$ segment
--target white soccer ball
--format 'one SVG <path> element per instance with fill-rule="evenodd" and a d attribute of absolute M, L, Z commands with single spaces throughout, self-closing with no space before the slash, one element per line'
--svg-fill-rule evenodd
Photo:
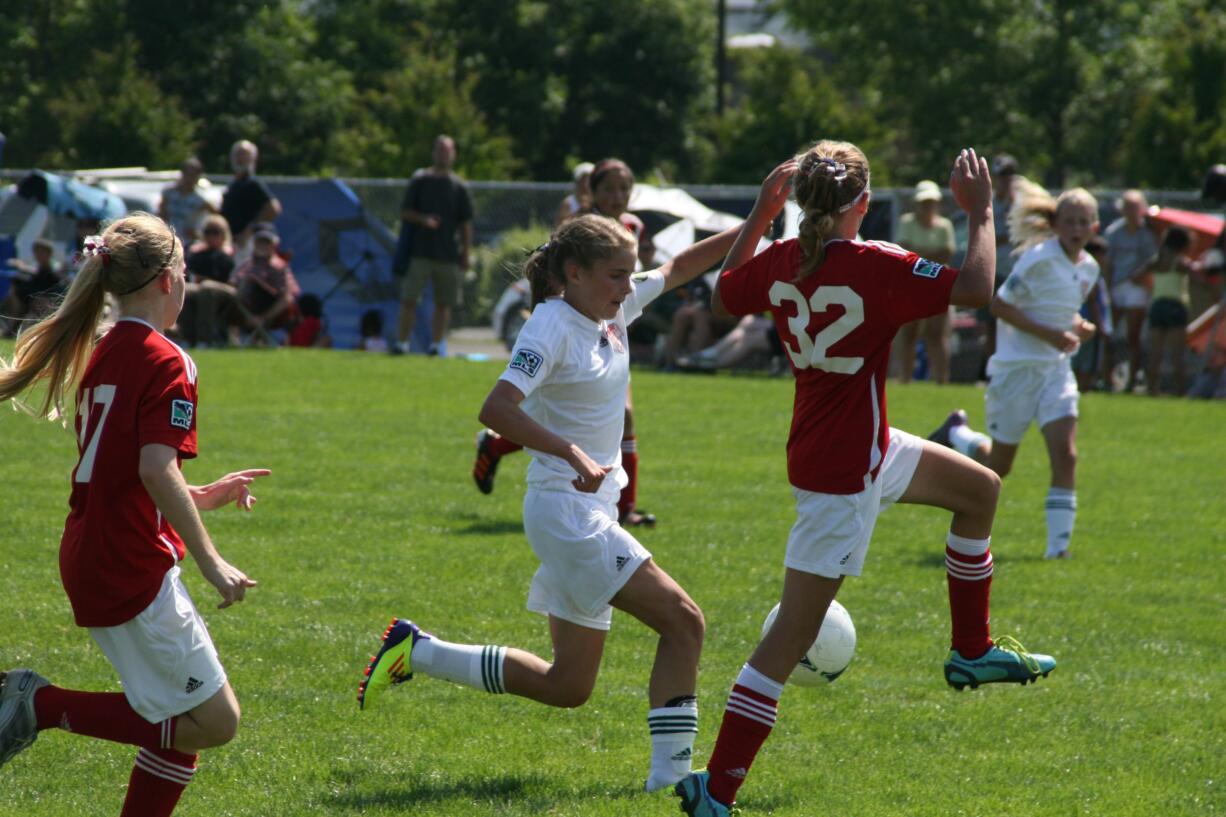
<path fill-rule="evenodd" d="M 806 687 L 819 686 L 835 681 L 845 670 L 854 656 L 856 641 L 856 631 L 849 613 L 838 601 L 831 601 L 817 638 L 788 679 L 788 683 Z M 780 609 L 777 603 L 765 619 L 762 630 L 763 637 L 770 630 Z"/>

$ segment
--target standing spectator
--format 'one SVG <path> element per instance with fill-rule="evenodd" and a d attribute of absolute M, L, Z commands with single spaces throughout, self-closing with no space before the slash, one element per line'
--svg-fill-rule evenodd
<path fill-rule="evenodd" d="M 282 213 L 282 206 L 264 182 L 255 176 L 258 157 L 258 147 L 248 140 L 239 140 L 232 147 L 230 157 L 234 176 L 223 195 L 221 212 L 229 224 L 236 249 L 236 259 L 240 264 L 250 256 L 252 236 L 255 224 L 274 221 Z"/>
<path fill-rule="evenodd" d="M 13 324 L 5 328 L 2 334 L 10 337 L 16 334 L 16 328 L 22 319 L 37 320 L 53 310 L 58 299 L 66 290 L 66 282 L 62 271 L 53 259 L 54 249 L 53 242 L 39 237 L 33 243 L 34 264 L 30 264 L 16 259 L 9 259 L 9 265 L 17 271 L 17 276 L 2 305 L 3 317 L 13 319 Z"/>
<path fill-rule="evenodd" d="M 235 266 L 228 223 L 224 217 L 214 214 L 206 218 L 202 229 L 203 241 L 193 244 L 186 264 L 187 280 L 184 305 L 178 323 L 184 341 L 190 346 L 225 344 L 224 327 L 233 320 L 236 300 L 236 289 L 231 283 Z"/>
<path fill-rule="evenodd" d="M 1188 273 L 1193 269 L 1185 254 L 1191 243 L 1191 238 L 1187 231 L 1178 227 L 1170 227 L 1165 235 L 1157 256 L 1143 265 L 1133 279 L 1149 273 L 1153 275 L 1153 296 L 1149 312 L 1150 356 L 1146 380 L 1148 393 L 1153 396 L 1161 394 L 1161 375 L 1163 358 L 1169 353 L 1174 371 L 1174 394 L 1184 396 L 1186 383 L 1185 364 L 1189 298 Z"/>
<path fill-rule="evenodd" d="M 1118 203 L 1123 215 L 1109 225 L 1104 234 L 1108 244 L 1107 264 L 1103 277 L 1110 282 L 1113 314 L 1117 322 L 1116 328 L 1125 327 L 1129 358 L 1129 370 L 1125 391 L 1130 393 L 1135 389 L 1142 364 L 1142 332 L 1147 312 L 1149 294 L 1145 286 L 1135 278 L 1141 268 L 1157 254 L 1158 248 L 1154 235 L 1146 223 L 1147 202 L 1143 192 L 1134 189 L 1126 191 Z M 1115 362 L 1114 345 L 1108 341 L 1104 358 L 1104 380 L 1111 387 Z"/>
<path fill-rule="evenodd" d="M 279 237 L 269 224 L 259 224 L 254 233 L 251 258 L 239 267 L 235 273 L 233 282 L 237 290 L 239 310 L 243 326 L 251 331 L 255 342 L 274 343 L 267 330 L 285 327 L 295 316 L 297 298 L 301 291 L 289 264 L 277 254 Z"/>
<path fill-rule="evenodd" d="M 1109 298 L 1106 286 L 1100 274 L 1079 312 L 1081 318 L 1099 328 L 1092 337 L 1082 341 L 1077 351 L 1071 358 L 1071 365 L 1077 379 L 1079 391 L 1084 392 L 1100 388 L 1098 379 L 1102 366 L 1102 353 L 1113 331 Z M 1095 235 L 1087 242 L 1085 250 L 1101 267 L 1106 263 L 1107 245 L 1103 236 Z"/>
<path fill-rule="evenodd" d="M 217 209 L 198 192 L 197 188 L 203 173 L 202 163 L 197 158 L 188 158 L 181 167 L 180 176 L 176 183 L 163 190 L 157 214 L 173 227 L 179 236 L 193 241 L 198 238 L 197 226 L 200 222 L 201 212 L 217 213 Z"/>
<path fill-rule="evenodd" d="M 461 278 L 468 269 L 472 235 L 473 206 L 469 187 L 452 169 L 456 156 L 456 146 L 451 136 L 439 135 L 434 141 L 431 167 L 418 170 L 410 180 L 402 207 L 402 220 L 414 227 L 408 269 L 402 288 L 397 350 L 402 353 L 409 352 L 409 339 L 415 324 L 417 302 L 428 280 L 432 282 L 434 306 L 429 353 L 434 356 L 447 332 L 452 309 L 458 304 Z"/>
<path fill-rule="evenodd" d="M 564 221 L 590 208 L 591 204 L 591 193 L 589 185 L 589 179 L 595 164 L 588 162 L 581 162 L 574 167 L 573 172 L 574 190 L 561 201 L 555 215 L 554 224 L 555 228 Z"/>
<path fill-rule="evenodd" d="M 901 220 L 895 243 L 941 265 L 949 264 L 957 247 L 952 222 L 939 214 L 942 193 L 935 181 L 924 180 L 917 185 L 914 193 L 915 213 L 905 214 Z M 904 384 L 910 381 L 915 367 L 917 341 L 922 332 L 929 365 L 929 379 L 938 384 L 949 383 L 953 306 L 949 307 L 942 313 L 905 324 L 899 332 L 901 369 L 900 380 Z"/>

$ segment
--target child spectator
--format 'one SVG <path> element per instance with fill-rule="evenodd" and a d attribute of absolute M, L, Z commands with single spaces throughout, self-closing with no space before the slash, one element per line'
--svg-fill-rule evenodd
<path fill-rule="evenodd" d="M 389 351 L 389 345 L 383 333 L 384 329 L 383 313 L 377 309 L 369 309 L 361 315 L 359 349 L 363 351 L 385 353 Z"/>
<path fill-rule="evenodd" d="M 1147 368 L 1147 388 L 1150 395 L 1156 396 L 1162 393 L 1160 380 L 1163 360 L 1168 354 L 1172 359 L 1174 378 L 1174 393 L 1181 396 L 1185 393 L 1185 351 L 1189 296 L 1188 280 L 1191 264 L 1184 254 L 1192 242 L 1187 231 L 1179 227 L 1170 227 L 1164 237 L 1156 257 L 1144 265 L 1134 276 L 1134 281 L 1149 272 L 1153 281 L 1149 314 L 1150 344 L 1149 364 Z"/>
<path fill-rule="evenodd" d="M 255 342 L 275 344 L 267 330 L 283 328 L 296 317 L 296 300 L 300 292 L 299 286 L 287 262 L 276 253 L 280 239 L 270 224 L 261 224 L 254 232 L 252 244 L 252 257 L 235 272 L 234 283 L 237 293 L 240 316 L 243 326 L 251 331 Z"/>
<path fill-rule="evenodd" d="M 288 345 L 295 347 L 309 347 L 330 348 L 333 342 L 327 332 L 327 325 L 323 313 L 322 299 L 313 294 L 307 293 L 300 296 L 297 301 L 297 310 L 300 317 L 289 332 Z"/>

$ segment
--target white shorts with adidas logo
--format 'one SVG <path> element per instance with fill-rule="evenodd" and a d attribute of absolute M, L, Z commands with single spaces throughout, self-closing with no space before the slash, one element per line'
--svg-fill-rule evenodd
<path fill-rule="evenodd" d="M 135 711 L 151 723 L 158 723 L 188 711 L 205 702 L 223 687 L 227 679 L 208 631 L 179 577 L 180 568 L 176 566 L 166 573 L 160 590 L 150 605 L 133 619 L 118 626 L 90 629 L 91 634 L 120 676 L 126 698 Z"/>
<path fill-rule="evenodd" d="M 528 487 L 524 501 L 524 528 L 528 539 L 541 564 L 532 580 L 527 604 L 528 610 L 553 616 L 591 629 L 608 630 L 611 624 L 612 608 L 609 602 L 635 572 L 651 555 L 635 538 L 618 524 L 616 483 L 597 494 L 585 494 L 572 489 Z"/>

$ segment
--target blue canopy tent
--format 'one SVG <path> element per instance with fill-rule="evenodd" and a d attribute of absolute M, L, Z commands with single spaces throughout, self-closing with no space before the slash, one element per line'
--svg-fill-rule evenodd
<path fill-rule="evenodd" d="M 399 305 L 399 280 L 392 275 L 392 263 L 398 240 L 386 226 L 366 212 L 356 194 L 340 180 L 331 179 L 305 184 L 270 182 L 269 186 L 282 205 L 283 211 L 276 223 L 283 250 L 292 251 L 291 266 L 303 290 L 321 298 L 334 345 L 340 348 L 357 348 L 360 338 L 359 326 L 362 313 L 372 309 L 382 312 L 385 337 L 394 337 Z M 415 346 L 425 347 L 429 342 L 429 317 L 433 306 L 428 294 L 418 304 L 418 319 L 413 339 Z"/>

